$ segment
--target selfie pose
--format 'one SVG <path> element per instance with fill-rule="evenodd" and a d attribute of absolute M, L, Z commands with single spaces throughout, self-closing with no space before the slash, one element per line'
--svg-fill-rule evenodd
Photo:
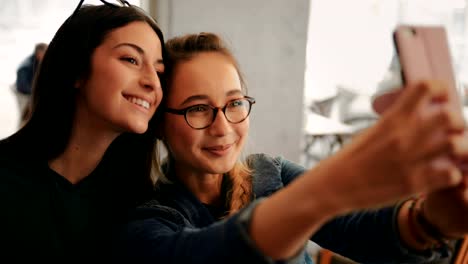
<path fill-rule="evenodd" d="M 164 70 L 163 59 L 164 55 L 163 36 L 155 21 L 138 8 L 129 5 L 119 6 L 103 1 L 105 5 L 81 7 L 81 0 L 76 10 L 60 27 L 51 42 L 43 59 L 33 91 L 32 112 L 30 120 L 15 134 L 0 142 L 0 205 L 2 212 L 0 219 L 0 248 L 3 256 L 12 256 L 19 262 L 24 259 L 59 261 L 66 263 L 107 255 L 110 241 L 115 225 L 126 220 L 127 210 L 142 202 L 153 188 L 149 175 L 155 138 L 148 126 L 163 96 L 159 76 Z"/>
<path fill-rule="evenodd" d="M 447 111 L 447 88 L 439 82 L 429 81 L 413 84 L 376 124 L 362 133 L 336 154 L 308 170 L 283 158 L 260 154 L 250 155 L 244 158 L 242 154 L 249 130 L 249 115 L 258 102 L 248 94 L 237 61 L 216 34 L 201 33 L 174 38 L 166 43 L 167 56 L 165 76 L 168 85 L 164 87 L 164 99 L 156 115 L 158 136 L 169 154 L 159 167 L 159 160 L 154 160 L 153 175 L 158 176 L 154 197 L 139 207 L 131 216 L 130 223 L 121 233 L 115 252 L 115 257 L 138 263 L 312 263 L 310 256 L 304 251 L 307 241 L 311 240 L 326 248 L 362 263 L 422 263 L 444 258 L 452 254 L 448 241 L 457 239 L 468 231 L 468 210 L 467 179 L 454 161 L 468 154 L 467 138 L 463 136 L 464 126 L 463 117 L 455 112 Z"/>

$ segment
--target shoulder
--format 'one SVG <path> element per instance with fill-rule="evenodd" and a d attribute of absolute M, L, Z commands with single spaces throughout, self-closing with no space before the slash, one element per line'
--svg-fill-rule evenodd
<path fill-rule="evenodd" d="M 281 156 L 274 157 L 264 153 L 255 153 L 257 154 L 252 154 L 248 156 L 246 160 L 247 160 L 248 164 L 252 166 L 253 167 L 265 165 L 274 166 L 280 166 L 283 159 Z"/>
<path fill-rule="evenodd" d="M 274 157 L 264 153 L 259 153 L 255 154 L 252 154 L 247 157 L 247 162 L 250 168 L 254 170 L 267 170 L 271 169 L 275 170 L 280 171 L 284 168 L 283 167 L 293 163 L 292 162 L 285 159 L 284 157 L 280 156 L 276 156 Z"/>
<path fill-rule="evenodd" d="M 36 161 L 40 159 L 40 156 L 33 156 L 32 153 L 35 153 L 35 146 L 32 140 L 30 140 L 31 137 L 27 135 L 25 129 L 20 129 L 19 131 L 8 137 L 0 140 L 0 161 L 2 164 L 14 163 L 27 160 L 30 161 Z"/>
<path fill-rule="evenodd" d="M 266 154 L 254 154 L 247 157 L 247 164 L 251 171 L 252 175 L 252 185 L 254 193 L 256 197 L 262 197 L 267 196 L 284 187 L 281 175 L 281 158 L 276 158 Z"/>
<path fill-rule="evenodd" d="M 0 167 L 4 167 L 9 165 L 13 165 L 18 162 L 18 154 L 20 146 L 15 146 L 17 145 L 13 142 L 12 142 L 11 138 L 5 138 L 7 139 L 0 140 Z"/>
<path fill-rule="evenodd" d="M 253 183 L 255 191 L 261 193 L 267 189 L 271 189 L 280 188 L 288 184 L 294 180 L 305 171 L 304 167 L 299 165 L 280 156 L 273 157 L 266 154 L 256 154 L 248 156 L 247 160 L 248 165 L 252 172 Z"/>
<path fill-rule="evenodd" d="M 33 151 L 29 148 L 17 142 L 11 138 L 0 140 L 0 178 L 4 184 L 6 181 L 11 183 L 15 182 L 20 183 L 34 182 L 42 177 L 35 177 L 42 173 L 41 160 L 38 156 L 34 158 L 29 154 Z"/>

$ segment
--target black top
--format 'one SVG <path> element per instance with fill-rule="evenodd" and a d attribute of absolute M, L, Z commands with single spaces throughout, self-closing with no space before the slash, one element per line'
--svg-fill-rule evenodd
<path fill-rule="evenodd" d="M 210 204 L 202 203 L 205 208 L 207 208 L 210 213 L 213 217 L 214 219 L 218 219 L 218 220 L 222 219 L 228 215 L 230 206 L 231 194 L 232 182 L 229 177 L 226 173 L 223 177 L 221 185 L 221 200 L 219 204 L 213 205 L 215 204 Z"/>
<path fill-rule="evenodd" d="M 124 169 L 116 164 L 125 164 L 118 161 L 107 152 L 98 166 L 91 174 L 79 183 L 74 185 L 57 173 L 48 167 L 47 161 L 40 158 L 32 159 L 0 141 L 0 250 L 2 256 L 10 255 L 16 259 L 30 258 L 36 261 L 41 259 L 50 260 L 60 260 L 68 263 L 74 260 L 88 260 L 92 256 L 105 256 L 108 246 L 112 239 L 113 229 L 125 221 L 128 209 L 132 208 L 143 199 L 145 193 L 143 187 L 132 180 L 136 176 L 131 174 L 131 168 Z"/>

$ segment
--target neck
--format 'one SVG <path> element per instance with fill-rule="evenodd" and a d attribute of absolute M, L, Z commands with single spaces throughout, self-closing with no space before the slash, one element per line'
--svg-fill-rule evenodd
<path fill-rule="evenodd" d="M 223 178 L 223 174 L 205 174 L 189 173 L 185 173 L 180 170 L 176 170 L 176 174 L 178 179 L 199 199 L 202 203 L 212 205 L 218 205 L 222 202 L 222 198 L 221 187 Z"/>
<path fill-rule="evenodd" d="M 49 167 L 61 175 L 73 184 L 78 183 L 89 175 L 98 165 L 107 149 L 113 141 L 120 133 L 101 127 L 95 125 L 99 122 L 94 122 L 87 118 L 80 118 L 77 113 L 75 120 L 67 147 L 63 153 L 53 160 L 49 161 Z"/>

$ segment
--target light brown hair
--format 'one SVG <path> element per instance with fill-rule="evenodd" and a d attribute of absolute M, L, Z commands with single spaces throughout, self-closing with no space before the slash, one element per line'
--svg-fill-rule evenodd
<path fill-rule="evenodd" d="M 247 93 L 246 86 L 238 64 L 233 55 L 221 38 L 217 34 L 203 32 L 198 34 L 190 34 L 170 39 L 166 43 L 167 60 L 165 62 L 165 67 L 166 85 L 163 86 L 163 93 L 167 95 L 170 89 L 175 67 L 180 63 L 188 61 L 194 58 L 198 54 L 206 52 L 215 52 L 224 55 L 233 65 L 238 73 L 241 84 L 242 92 Z M 252 171 L 245 161 L 238 161 L 231 170 L 227 173 L 231 188 L 227 191 L 226 198 L 226 204 L 229 209 L 228 215 L 230 215 L 238 211 L 251 201 L 252 191 Z M 167 172 L 171 169 L 172 158 L 170 153 L 168 153 L 167 163 L 164 171 L 158 170 L 160 164 L 156 161 L 153 162 L 153 167 L 152 178 L 162 183 L 167 183 L 171 181 Z M 165 104 L 165 95 L 161 106 L 158 110 L 157 116 L 159 121 L 164 122 L 162 111 Z M 165 145 L 163 135 L 159 135 Z"/>

